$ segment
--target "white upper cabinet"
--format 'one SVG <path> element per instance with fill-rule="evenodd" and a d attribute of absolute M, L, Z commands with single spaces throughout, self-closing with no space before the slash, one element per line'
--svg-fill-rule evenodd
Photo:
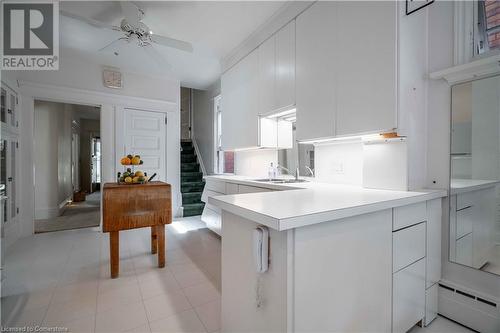
<path fill-rule="evenodd" d="M 259 46 L 259 60 L 260 82 L 261 114 L 268 114 L 274 111 L 290 108 L 295 105 L 295 23 L 293 20 Z"/>
<path fill-rule="evenodd" d="M 338 34 L 337 83 L 337 135 L 350 135 L 371 132 L 386 132 L 395 129 L 397 125 L 397 1 L 376 1 L 372 2 L 358 1 L 348 1 L 337 3 L 337 31 L 343 31 Z"/>
<path fill-rule="evenodd" d="M 295 21 L 292 21 L 281 29 L 276 35 L 276 104 L 276 109 L 282 109 L 291 107 L 295 105 L 295 42 L 296 38 L 295 33 Z"/>
<path fill-rule="evenodd" d="M 260 91 L 260 113 L 264 114 L 269 113 L 275 109 L 276 104 L 275 100 L 276 82 L 276 61 L 275 57 L 276 51 L 276 43 L 275 36 L 273 35 L 258 47 L 259 59 Z"/>
<path fill-rule="evenodd" d="M 397 79 L 397 2 L 317 2 L 296 18 L 296 79 L 297 133 L 298 140 L 306 140 L 326 137 L 352 135 L 373 132 L 385 132 L 397 127 Z"/>
<path fill-rule="evenodd" d="M 335 67 L 338 50 L 337 41 L 337 34 L 335 24 L 337 10 L 335 2 L 317 2 L 306 11 L 297 17 L 296 22 L 296 98 L 297 120 L 297 140 L 303 140 L 335 136 L 335 110 L 336 106 L 335 87 Z"/>
<path fill-rule="evenodd" d="M 259 98 L 259 57 L 256 49 L 233 67 L 223 74 L 221 80 L 221 96 L 222 124 L 222 146 L 224 150 L 231 150 L 241 148 L 255 147 L 258 146 Z"/>

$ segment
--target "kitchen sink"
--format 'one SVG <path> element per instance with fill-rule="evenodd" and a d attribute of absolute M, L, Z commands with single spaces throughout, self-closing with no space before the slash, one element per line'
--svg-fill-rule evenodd
<path fill-rule="evenodd" d="M 287 184 L 294 183 L 298 183 L 307 182 L 307 180 L 303 179 L 291 179 L 293 178 L 287 179 L 271 179 L 267 178 L 265 179 L 255 179 L 254 181 L 262 182 L 279 183 Z"/>

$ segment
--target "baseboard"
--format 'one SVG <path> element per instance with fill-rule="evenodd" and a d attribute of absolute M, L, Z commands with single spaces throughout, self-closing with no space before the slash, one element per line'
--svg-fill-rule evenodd
<path fill-rule="evenodd" d="M 52 207 L 39 209 L 35 209 L 35 214 L 34 219 L 38 220 L 42 220 L 54 218 L 59 216 L 60 214 L 60 209 L 57 205 L 57 207 Z"/>
<path fill-rule="evenodd" d="M 463 325 L 479 332 L 500 332 L 500 301 L 480 294 L 462 286 L 444 281 L 439 282 L 438 301 L 438 313 Z"/>
<path fill-rule="evenodd" d="M 72 201 L 72 195 L 70 195 L 59 204 L 59 209 L 58 216 L 61 216 L 65 210 L 66 209 L 66 205 Z"/>

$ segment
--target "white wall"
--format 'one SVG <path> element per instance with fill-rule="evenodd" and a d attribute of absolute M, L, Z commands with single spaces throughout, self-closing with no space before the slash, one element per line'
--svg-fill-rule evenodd
<path fill-rule="evenodd" d="M 124 73 L 124 88 L 120 90 L 109 89 L 102 86 L 102 65 L 87 62 L 77 56 L 70 56 L 64 51 L 61 55 L 61 66 L 59 71 L 36 71 L 14 72 L 8 73 L 9 78 L 20 93 L 20 138 L 21 172 L 24 176 L 21 180 L 21 198 L 19 234 L 24 237 L 33 233 L 34 203 L 33 180 L 33 160 L 34 156 L 33 135 L 34 100 L 39 99 L 69 103 L 101 106 L 101 121 L 102 163 L 103 167 L 102 174 L 103 182 L 115 180 L 115 148 L 114 144 L 115 118 L 115 109 L 119 106 L 167 113 L 168 122 L 167 131 L 167 180 L 172 185 L 173 209 L 175 215 L 178 211 L 180 200 L 180 123 L 179 115 L 180 83 L 176 78 L 150 78 L 144 75 Z M 19 79 L 19 87 L 14 83 Z"/>
<path fill-rule="evenodd" d="M 427 84 L 428 97 L 427 102 L 428 107 L 427 122 L 428 129 L 427 142 L 427 188 L 449 188 L 450 170 L 450 121 L 451 99 L 451 88 L 444 80 L 434 81 L 428 79 Z M 427 7 L 428 15 L 428 45 L 429 51 L 427 57 L 429 72 L 440 70 L 454 65 L 454 3 L 446 1 L 437 1 Z M 449 232 L 449 214 L 448 210 L 449 204 L 447 198 L 443 201 L 442 248 L 442 278 L 494 297 L 500 297 L 500 280 L 497 276 L 468 267 L 449 262 L 449 244 L 448 240 Z"/>
<path fill-rule="evenodd" d="M 60 202 L 59 197 L 58 168 L 58 153 L 59 119 L 64 115 L 64 105 L 59 103 L 41 102 L 36 101 L 35 104 L 35 120 L 34 134 L 35 138 L 34 149 L 35 154 L 34 158 L 35 162 L 35 219 L 45 219 L 57 216 L 59 215 L 59 206 Z"/>
<path fill-rule="evenodd" d="M 360 139 L 358 141 L 345 143 L 321 144 L 315 146 L 315 176 L 318 181 L 361 186 L 363 178 L 363 144 Z"/>
<path fill-rule="evenodd" d="M 72 106 L 67 104 L 41 101 L 35 101 L 34 139 L 35 165 L 35 219 L 43 219 L 52 218 L 60 215 L 60 210 L 72 196 L 73 190 L 71 164 L 71 123 L 74 117 L 74 111 Z"/>
<path fill-rule="evenodd" d="M 208 174 L 214 174 L 214 148 L 215 132 L 214 123 L 214 98 L 220 94 L 220 81 L 216 81 L 208 90 L 193 90 L 193 111 L 192 128 L 193 138 L 196 142 L 200 151 L 200 157 Z"/>
<path fill-rule="evenodd" d="M 269 149 L 260 149 L 258 150 L 236 151 L 234 155 L 234 174 L 241 175 L 258 178 L 267 178 L 270 165 L 271 162 L 275 167 L 278 162 L 278 154 L 277 150 Z"/>

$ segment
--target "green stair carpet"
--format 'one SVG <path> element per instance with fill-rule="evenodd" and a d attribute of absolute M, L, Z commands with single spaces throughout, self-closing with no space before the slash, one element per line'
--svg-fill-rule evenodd
<path fill-rule="evenodd" d="M 181 144 L 182 149 L 181 154 L 181 189 L 182 199 L 183 215 L 184 217 L 201 215 L 205 204 L 201 201 L 201 197 L 204 187 L 203 175 L 200 171 L 200 167 L 191 141 L 182 141 Z"/>

